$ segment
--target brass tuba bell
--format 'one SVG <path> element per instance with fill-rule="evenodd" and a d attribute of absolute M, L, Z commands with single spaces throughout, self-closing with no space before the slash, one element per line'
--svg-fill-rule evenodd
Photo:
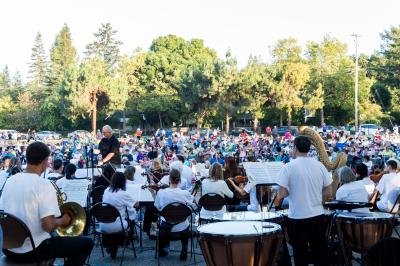
<path fill-rule="evenodd" d="M 86 221 L 86 213 L 83 207 L 78 204 L 79 203 L 74 202 L 70 202 L 64 203 L 67 199 L 66 194 L 60 190 L 54 181 L 50 181 L 56 191 L 57 195 L 57 199 L 61 214 L 68 213 L 71 218 L 71 221 L 69 225 L 62 227 L 60 227 L 55 230 L 59 236 L 79 236 L 83 231 L 85 227 Z"/>

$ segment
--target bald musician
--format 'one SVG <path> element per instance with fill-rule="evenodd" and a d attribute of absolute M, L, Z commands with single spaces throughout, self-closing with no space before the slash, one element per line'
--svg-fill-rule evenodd
<path fill-rule="evenodd" d="M 5 186 L 0 202 L 0 209 L 21 219 L 28 227 L 32 235 L 36 247 L 34 251 L 28 237 L 22 246 L 17 248 L 2 251 L 8 258 L 19 263 L 29 263 L 36 262 L 37 259 L 44 260 L 55 258 L 65 258 L 65 265 L 70 266 L 83 265 L 90 254 L 93 247 L 93 243 L 91 239 L 86 237 L 53 237 L 49 234 L 59 227 L 68 225 L 71 221 L 70 215 L 66 214 L 60 216 L 60 212 L 57 200 L 56 192 L 48 180 L 41 178 L 41 174 L 46 170 L 50 151 L 47 145 L 41 142 L 34 142 L 28 146 L 26 152 L 27 166 L 24 172 L 19 173 L 9 178 Z"/>
<path fill-rule="evenodd" d="M 329 265 L 326 232 L 326 226 L 324 220 L 324 209 L 322 205 L 323 195 L 329 196 L 332 192 L 331 186 L 332 178 L 330 174 L 322 163 L 308 156 L 311 144 L 310 138 L 304 136 L 298 136 L 294 141 L 293 160 L 285 165 L 281 171 L 277 183 L 279 184 L 278 201 L 280 201 L 287 197 L 289 201 L 288 219 L 289 217 L 288 231 L 293 249 L 295 265 L 300 266 L 307 265 L 311 261 L 316 265 Z M 311 258 L 307 255 L 309 246 L 311 251 Z"/>

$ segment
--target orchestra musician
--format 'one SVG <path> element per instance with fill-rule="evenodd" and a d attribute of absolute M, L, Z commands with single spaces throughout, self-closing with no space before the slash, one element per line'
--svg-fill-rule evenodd
<path fill-rule="evenodd" d="M 182 179 L 186 181 L 186 188 L 184 188 L 190 192 L 192 191 L 192 180 L 194 179 L 194 175 L 193 171 L 189 166 L 185 165 L 185 157 L 182 155 L 177 155 L 177 159 L 182 163 L 181 180 Z"/>
<path fill-rule="evenodd" d="M 135 176 L 136 168 L 133 166 L 127 166 L 124 171 L 124 175 L 127 181 L 127 184 L 136 184 L 135 180 Z"/>
<path fill-rule="evenodd" d="M 224 179 L 226 180 L 229 178 L 233 178 L 237 176 L 242 176 L 243 174 L 242 170 L 239 168 L 234 157 L 230 156 L 226 158 L 224 165 L 223 171 Z M 236 194 L 231 198 L 227 198 L 227 205 L 236 205 L 240 204 L 241 200 L 241 199 L 238 198 Z M 232 187 L 233 191 L 235 190 Z"/>
<path fill-rule="evenodd" d="M 298 266 L 308 265 L 310 258 L 308 258 L 308 250 L 311 250 L 311 256 L 315 265 L 329 265 L 328 252 L 326 234 L 326 226 L 324 220 L 324 209 L 322 205 L 323 196 L 330 196 L 332 192 L 331 185 L 333 181 L 331 175 L 322 163 L 308 156 L 311 144 L 310 138 L 303 136 L 297 136 L 294 141 L 294 145 L 293 156 L 295 159 L 288 163 L 282 168 L 277 182 L 279 186 L 279 190 L 277 198 L 278 202 L 282 202 L 283 198 L 288 197 L 289 203 L 288 218 L 288 233 L 292 243 L 295 265 Z"/>
<path fill-rule="evenodd" d="M 353 172 L 351 168 L 347 166 L 339 168 L 339 178 L 341 185 L 338 189 L 336 193 L 336 200 L 352 202 L 369 202 L 369 197 L 368 192 L 365 187 L 362 181 L 356 181 L 356 177 Z M 369 212 L 369 208 L 358 208 L 353 210 L 353 212 Z"/>
<path fill-rule="evenodd" d="M 50 151 L 47 145 L 41 142 L 33 142 L 28 147 L 26 151 L 27 166 L 24 172 L 19 173 L 9 178 L 5 186 L 0 202 L 0 208 L 6 212 L 16 216 L 26 224 L 31 233 L 36 247 L 36 251 L 33 251 L 28 237 L 22 246 L 15 249 L 3 250 L 3 253 L 10 259 L 20 263 L 29 262 L 34 262 L 38 259 L 43 260 L 55 258 L 65 258 L 65 265 L 70 266 L 83 265 L 91 252 L 93 245 L 92 239 L 85 237 L 52 237 L 50 233 L 60 226 L 67 226 L 72 221 L 68 213 L 61 216 L 57 200 L 56 192 L 48 181 L 40 177 L 42 173 L 46 170 Z"/>
<path fill-rule="evenodd" d="M 221 196 L 225 197 L 232 198 L 234 194 L 229 188 L 227 184 L 223 179 L 223 173 L 222 166 L 218 163 L 214 163 L 211 167 L 209 171 L 209 177 L 203 180 L 201 187 L 202 191 L 202 195 L 210 193 L 215 193 Z M 200 217 L 212 216 L 222 214 L 226 212 L 226 208 L 224 205 L 221 210 L 217 211 L 207 211 L 202 208 L 200 212 Z"/>
<path fill-rule="evenodd" d="M 394 159 L 389 159 L 386 163 L 386 170 L 387 174 L 384 174 L 376 187 L 375 192 L 380 199 L 376 203 L 379 210 L 384 211 L 390 211 L 393 207 L 396 202 L 397 197 L 400 192 L 400 174 L 397 174 L 398 164 Z"/>
<path fill-rule="evenodd" d="M 115 136 L 112 131 L 112 129 L 109 125 L 105 125 L 102 129 L 103 137 L 99 144 L 99 148 L 101 155 L 102 159 L 98 162 L 98 166 L 101 166 L 105 164 L 109 163 L 115 168 L 120 168 L 121 164 L 120 145 L 119 141 L 118 140 Z"/>
<path fill-rule="evenodd" d="M 120 172 L 116 172 L 112 177 L 110 186 L 104 191 L 103 198 L 103 202 L 110 204 L 116 208 L 119 212 L 122 218 L 124 229 L 128 229 L 128 222 L 136 219 L 135 200 L 131 194 L 126 191 L 126 184 L 127 180 L 124 174 Z M 116 258 L 117 253 L 119 244 L 123 244 L 124 236 L 122 237 L 118 234 L 106 234 L 102 236 L 102 241 L 106 249 L 110 254 L 111 258 Z M 117 233 L 122 232 L 121 221 L 118 219 L 112 223 L 100 223 L 100 230 L 106 233 Z M 134 231 L 129 231 L 131 238 Z"/>
<path fill-rule="evenodd" d="M 57 180 L 61 178 L 64 174 L 64 168 L 63 161 L 60 159 L 55 159 L 53 162 L 53 167 L 49 174 L 47 176 L 48 179 L 53 180 Z"/>
<path fill-rule="evenodd" d="M 103 169 L 100 175 L 94 178 L 95 179 L 93 187 L 101 186 L 105 186 L 107 187 L 110 185 L 112 176 L 116 171 L 114 167 L 110 164 L 108 164 L 103 166 Z"/>
<path fill-rule="evenodd" d="M 64 186 L 68 181 L 69 180 L 75 179 L 75 175 L 77 168 L 74 164 L 69 163 L 69 164 L 66 165 L 65 170 L 65 176 L 61 178 L 56 181 L 56 185 L 62 190 Z"/>
<path fill-rule="evenodd" d="M 191 205 L 193 201 L 193 196 L 186 190 L 181 189 L 179 185 L 181 182 L 181 176 L 180 172 L 176 169 L 171 169 L 169 176 L 169 183 L 170 187 L 160 190 L 157 194 L 154 205 L 160 211 L 166 206 L 171 203 L 177 202 L 185 204 Z M 187 260 L 188 237 L 189 231 L 189 223 L 187 220 L 181 223 L 174 225 L 170 228 L 163 219 L 161 216 L 160 235 L 159 242 L 160 240 L 159 256 L 164 257 L 168 255 L 170 238 L 172 233 L 175 235 L 179 235 L 181 241 L 182 247 L 180 255 L 180 260 Z"/>

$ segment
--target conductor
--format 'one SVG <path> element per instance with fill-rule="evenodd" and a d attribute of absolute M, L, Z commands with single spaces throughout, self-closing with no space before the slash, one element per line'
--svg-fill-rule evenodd
<path fill-rule="evenodd" d="M 115 168 L 120 168 L 121 163 L 120 144 L 117 138 L 113 135 L 112 130 L 112 129 L 109 125 L 105 125 L 102 129 L 103 138 L 101 140 L 99 144 L 99 148 L 102 158 L 98 163 L 98 167 L 108 163 L 112 165 Z"/>

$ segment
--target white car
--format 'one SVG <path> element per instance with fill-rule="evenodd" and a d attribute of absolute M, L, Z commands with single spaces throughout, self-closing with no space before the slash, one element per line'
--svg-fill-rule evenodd
<path fill-rule="evenodd" d="M 383 131 L 383 128 L 375 124 L 361 124 L 359 128 L 359 133 L 362 135 L 375 135 L 380 132 Z"/>
<path fill-rule="evenodd" d="M 84 130 L 76 130 L 70 133 L 68 133 L 68 138 L 73 138 L 71 137 L 77 136 L 81 138 L 89 138 L 87 139 L 93 138 L 93 136 L 91 132 Z"/>
<path fill-rule="evenodd" d="M 41 132 L 37 132 L 36 137 L 40 140 L 57 140 L 61 139 L 61 135 L 53 131 L 39 131 Z"/>

